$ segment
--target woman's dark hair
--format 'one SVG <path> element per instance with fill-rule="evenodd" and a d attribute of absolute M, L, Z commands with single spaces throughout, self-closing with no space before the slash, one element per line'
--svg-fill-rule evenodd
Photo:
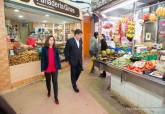
<path fill-rule="evenodd" d="M 105 40 L 106 38 L 104 34 L 103 33 L 102 36 Z"/>
<path fill-rule="evenodd" d="M 51 36 L 47 36 L 44 46 L 45 47 L 49 47 L 49 40 L 52 36 L 54 40 L 53 48 L 55 48 L 55 39 L 53 35 L 49 35 Z"/>
<path fill-rule="evenodd" d="M 98 34 L 99 36 L 98 32 L 94 32 L 94 37 L 97 39 Z"/>
<path fill-rule="evenodd" d="M 82 30 L 78 29 L 77 28 L 74 32 L 74 35 L 81 34 L 82 34 Z"/>

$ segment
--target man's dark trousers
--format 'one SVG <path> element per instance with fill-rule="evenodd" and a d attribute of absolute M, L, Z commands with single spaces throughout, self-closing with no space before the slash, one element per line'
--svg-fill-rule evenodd
<path fill-rule="evenodd" d="M 79 78 L 80 74 L 82 70 L 81 65 L 77 64 L 79 65 L 71 66 L 71 80 L 73 88 L 76 89 L 77 87 L 77 82 Z"/>

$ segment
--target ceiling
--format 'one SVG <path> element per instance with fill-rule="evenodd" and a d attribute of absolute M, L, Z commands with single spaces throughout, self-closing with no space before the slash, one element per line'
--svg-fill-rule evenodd
<path fill-rule="evenodd" d="M 118 5 L 112 6 L 111 7 L 111 8 L 109 8 L 101 13 L 104 14 L 104 18 L 107 17 L 120 17 L 124 15 L 130 15 L 132 12 L 132 15 L 134 11 L 133 6 L 134 8 L 134 3 L 133 2 L 131 3 L 130 1 L 131 0 L 126 0 L 129 2 L 130 2 L 129 4 L 126 4 L 126 2 L 123 4 L 121 5 L 120 3 L 121 7 L 116 8 L 113 7 L 115 7 L 116 6 Z M 136 3 L 136 8 L 141 8 L 147 6 L 145 5 L 150 5 L 152 3 L 156 1 L 154 0 L 138 0 Z M 114 9 L 114 10 L 110 10 L 110 9 Z"/>
<path fill-rule="evenodd" d="M 111 0 L 60 0 L 63 1 L 74 6 L 79 8 L 81 11 L 85 12 L 89 11 L 87 12 L 92 12 L 93 8 L 94 10 L 95 8 L 100 6 L 108 2 L 113 1 Z"/>
<path fill-rule="evenodd" d="M 48 23 L 61 24 L 68 23 L 79 22 L 79 20 L 68 17 L 57 14 L 49 12 L 42 10 L 41 12 L 41 10 L 25 7 L 27 8 L 20 6 L 15 6 L 17 5 L 11 6 L 10 4 L 6 3 L 5 4 L 5 14 L 6 18 L 16 20 L 22 22 L 33 22 L 44 23 Z M 19 9 L 19 12 L 16 12 L 13 10 L 18 9 Z"/>

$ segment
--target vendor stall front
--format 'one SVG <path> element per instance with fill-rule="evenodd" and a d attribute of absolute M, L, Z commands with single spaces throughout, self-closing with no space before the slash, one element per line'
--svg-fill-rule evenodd
<path fill-rule="evenodd" d="M 28 83 L 32 82 L 32 80 L 37 80 L 41 77 L 40 64 L 40 57 L 41 49 L 44 44 L 45 38 L 49 35 L 53 35 L 56 40 L 56 45 L 60 52 L 60 58 L 62 63 L 64 59 L 64 53 L 63 53 L 65 45 L 67 39 L 71 38 L 75 29 L 81 29 L 82 27 L 81 23 L 82 17 L 81 13 L 78 8 L 72 6 L 60 1 L 52 1 L 50 5 L 47 1 L 39 0 L 30 0 L 26 1 L 22 0 L 5 0 L 3 6 L 4 4 L 3 11 L 5 12 L 3 18 L 5 19 L 5 23 L 7 38 L 6 36 L 7 43 L 7 47 L 10 76 L 10 81 L 11 87 L 15 87 L 24 85 Z"/>
<path fill-rule="evenodd" d="M 100 12 L 102 16 L 102 20 L 100 20 L 100 27 L 102 27 L 100 32 L 106 34 L 107 38 L 107 44 L 109 39 L 114 39 L 116 46 L 116 48 L 108 47 L 110 48 L 99 53 L 95 61 L 95 66 L 112 74 L 111 81 L 112 87 L 111 89 L 116 92 L 122 97 L 126 99 L 133 104 L 132 110 L 142 110 L 149 114 L 165 114 L 165 90 L 164 92 L 165 84 L 165 74 L 164 43 L 165 35 L 164 37 L 165 28 L 164 24 L 165 12 L 165 2 L 156 0 L 145 1 L 143 0 L 126 0 L 128 1 L 123 1 L 105 10 Z M 113 33 L 109 34 L 110 30 Z"/>

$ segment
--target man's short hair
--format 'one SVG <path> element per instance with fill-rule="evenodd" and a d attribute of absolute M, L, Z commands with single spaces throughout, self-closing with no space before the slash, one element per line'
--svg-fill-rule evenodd
<path fill-rule="evenodd" d="M 74 32 L 74 35 L 81 34 L 82 34 L 82 30 L 78 29 L 77 28 Z"/>

